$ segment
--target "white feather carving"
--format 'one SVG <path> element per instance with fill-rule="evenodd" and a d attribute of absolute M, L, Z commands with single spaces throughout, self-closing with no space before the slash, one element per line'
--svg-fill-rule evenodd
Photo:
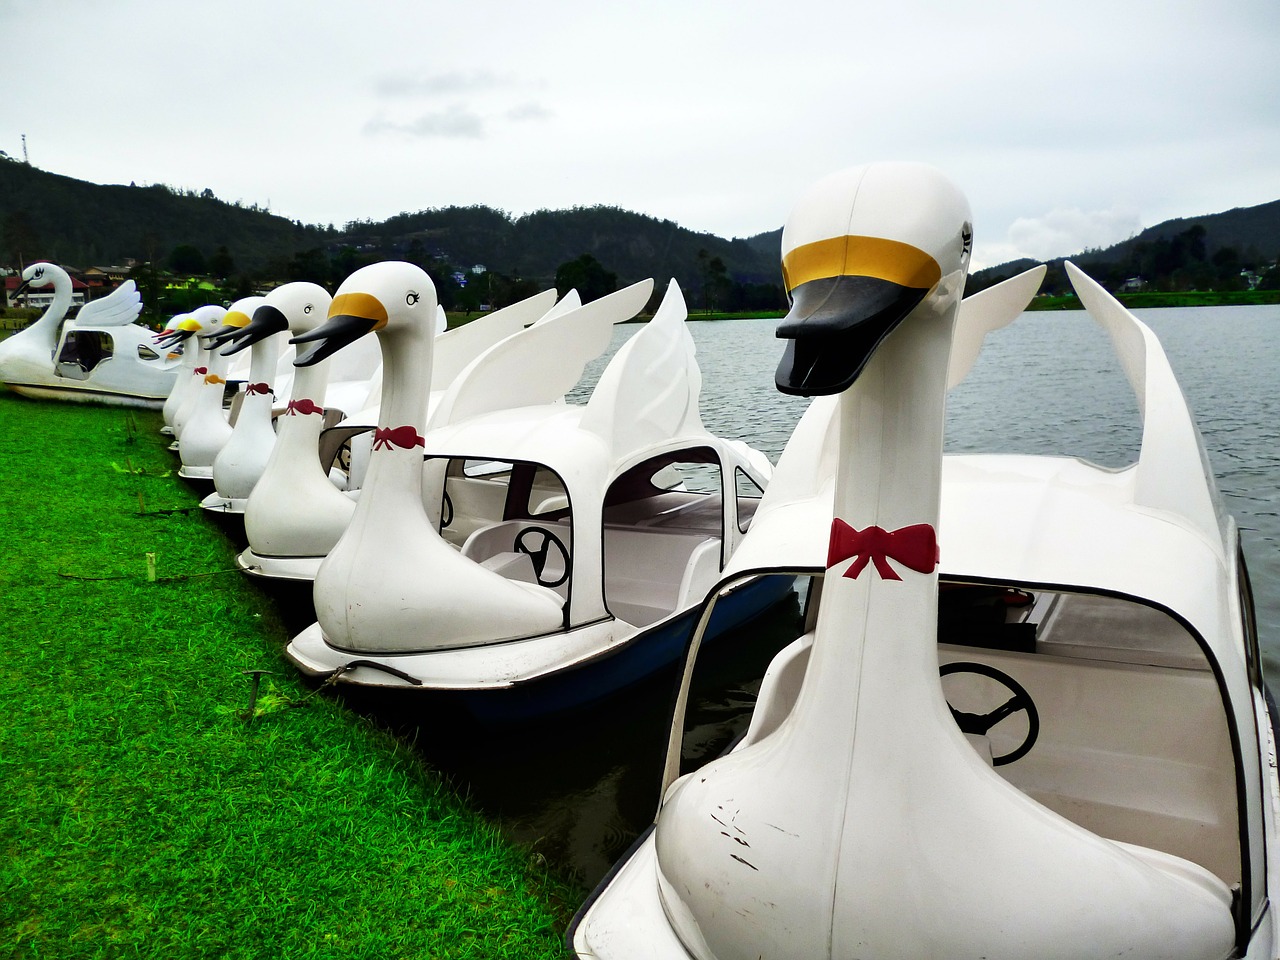
<path fill-rule="evenodd" d="M 580 426 L 598 434 L 619 454 L 682 432 L 705 430 L 700 419 L 699 402 L 701 379 L 693 340 L 686 325 L 687 308 L 678 284 L 673 279 L 654 318 L 622 347 L 601 376 L 584 413 Z"/>
<path fill-rule="evenodd" d="M 87 303 L 81 308 L 75 319 L 76 326 L 82 328 L 90 326 L 124 326 L 135 321 L 141 313 L 142 300 L 133 280 L 128 280 L 107 296 Z"/>

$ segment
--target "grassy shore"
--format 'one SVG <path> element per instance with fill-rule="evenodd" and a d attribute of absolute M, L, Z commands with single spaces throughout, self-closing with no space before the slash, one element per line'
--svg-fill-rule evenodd
<path fill-rule="evenodd" d="M 160 435 L 158 414 L 24 400 L 0 390 L 0 469 L 5 537 L 0 542 L 0 708 L 0 957 L 29 958 L 430 958 L 563 957 L 562 933 L 581 895 L 502 837 L 400 742 L 323 695 L 312 696 L 281 655 L 286 633 L 270 597 L 233 570 L 233 545 L 198 509 Z M 268 669 L 252 720 L 248 716 L 251 670 Z"/>
<path fill-rule="evenodd" d="M 1197 307 L 1272 304 L 1280 303 L 1280 290 L 1270 291 L 1221 291 L 1153 292 L 1119 293 L 1115 297 L 1129 309 L 1176 307 Z M 1059 296 L 1040 296 L 1033 299 L 1028 307 L 1029 310 L 1079 310 L 1083 308 L 1078 298 L 1074 294 Z"/>

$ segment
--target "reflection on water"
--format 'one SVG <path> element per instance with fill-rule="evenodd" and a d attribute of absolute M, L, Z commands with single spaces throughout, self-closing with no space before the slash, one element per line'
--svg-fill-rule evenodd
<path fill-rule="evenodd" d="M 675 677 L 672 672 L 612 700 L 601 708 L 541 727 L 478 729 L 456 718 L 427 720 L 416 705 L 376 711 L 414 737 L 424 758 L 453 778 L 513 838 L 535 849 L 586 886 L 592 886 L 650 821 L 656 807 Z M 1145 311 L 1141 316 L 1160 336 L 1195 414 L 1229 510 L 1239 521 L 1253 580 L 1264 653 L 1271 676 L 1280 678 L 1280 382 L 1280 306 Z M 1083 312 L 1031 313 L 990 337 L 969 379 L 952 393 L 948 407 L 947 450 L 955 452 L 1011 452 L 1076 455 L 1104 465 L 1121 466 L 1134 459 L 1140 440 L 1138 408 L 1104 335 Z M 773 388 L 773 373 L 782 351 L 774 335 L 775 321 L 691 322 L 703 376 L 702 417 L 710 431 L 754 444 L 776 461 L 808 401 L 780 394 Z M 685 753 L 715 756 L 743 731 L 763 668 L 775 648 L 795 633 L 798 604 L 793 602 L 759 624 L 727 639 L 700 665 Z M 583 402 L 606 361 L 594 362 L 573 398 Z M 625 325 L 615 330 L 614 349 L 640 328 Z"/>

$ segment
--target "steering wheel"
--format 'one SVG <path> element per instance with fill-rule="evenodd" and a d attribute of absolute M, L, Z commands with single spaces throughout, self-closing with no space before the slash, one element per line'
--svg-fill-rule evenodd
<path fill-rule="evenodd" d="M 547 587 L 555 587 L 561 585 L 568 579 L 571 567 L 569 553 L 561 540 L 552 532 L 542 527 L 530 526 L 522 529 L 515 539 L 514 548 L 517 552 L 528 555 L 531 559 L 538 584 Z M 542 575 L 547 565 L 549 548 L 554 544 L 563 561 L 563 572 L 556 580 L 544 580 Z M 540 534 L 542 538 L 540 545 L 536 549 L 527 542 Z"/>
<path fill-rule="evenodd" d="M 940 677 L 961 673 L 973 673 L 995 680 L 1012 692 L 1013 696 L 994 709 L 984 714 L 968 713 L 958 710 L 948 702 L 953 717 L 962 731 L 967 734 L 985 735 L 992 728 L 1014 714 L 1024 711 L 1027 715 L 1028 729 L 1023 741 L 1013 750 L 1001 756 L 992 758 L 993 767 L 1015 762 L 1029 752 L 1037 739 L 1040 725 L 1037 708 L 1025 688 L 1010 676 L 992 666 L 977 662 L 956 661 L 943 665 L 940 670 Z"/>
<path fill-rule="evenodd" d="M 450 526 L 454 518 L 454 507 L 448 491 L 446 489 L 443 494 L 441 525 L 442 530 Z"/>

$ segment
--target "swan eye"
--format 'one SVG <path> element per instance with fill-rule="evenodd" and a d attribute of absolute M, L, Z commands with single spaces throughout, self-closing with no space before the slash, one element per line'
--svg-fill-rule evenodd
<path fill-rule="evenodd" d="M 43 277 L 44 273 L 43 268 L 38 268 L 33 275 L 33 279 L 38 279 Z"/>
<path fill-rule="evenodd" d="M 313 311 L 313 305 L 309 304 L 304 306 L 303 311 L 305 315 L 310 315 Z"/>
<path fill-rule="evenodd" d="M 967 256 L 971 251 L 973 236 L 971 224 L 967 222 L 963 225 L 961 233 L 963 245 L 962 255 Z"/>
<path fill-rule="evenodd" d="M 406 296 L 406 302 L 408 306 L 414 306 L 420 301 L 420 294 L 415 291 L 410 291 Z"/>

